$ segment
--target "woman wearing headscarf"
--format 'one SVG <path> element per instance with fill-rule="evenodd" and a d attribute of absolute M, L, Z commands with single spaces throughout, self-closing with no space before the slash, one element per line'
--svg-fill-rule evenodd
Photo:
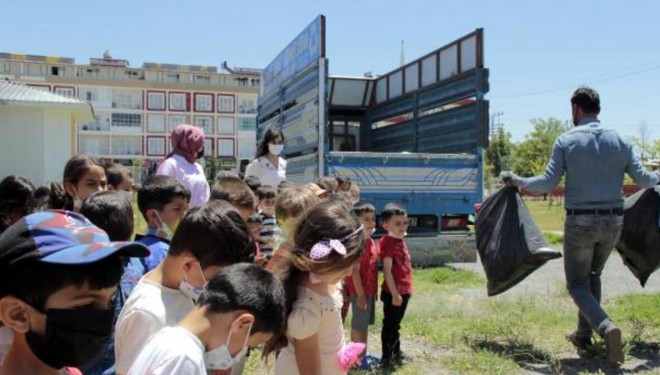
<path fill-rule="evenodd" d="M 265 132 L 263 137 L 258 147 L 255 159 L 246 167 L 245 176 L 254 176 L 258 178 L 262 185 L 268 185 L 277 188 L 281 182 L 286 179 L 286 160 L 280 156 L 284 147 L 284 134 L 278 129 L 270 126 Z"/>
<path fill-rule="evenodd" d="M 171 142 L 172 150 L 159 164 L 157 168 L 156 174 L 169 176 L 174 178 L 183 184 L 190 190 L 191 194 L 190 207 L 197 207 L 207 202 L 210 196 L 210 187 L 207 181 L 203 167 L 195 161 L 204 156 L 204 134 L 202 129 L 188 124 L 180 124 L 171 132 Z"/>

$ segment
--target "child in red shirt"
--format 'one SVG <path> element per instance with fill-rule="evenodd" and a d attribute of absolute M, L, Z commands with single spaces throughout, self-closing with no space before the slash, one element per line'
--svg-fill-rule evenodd
<path fill-rule="evenodd" d="M 408 303 L 413 291 L 412 276 L 412 268 L 410 254 L 403 238 L 406 234 L 408 219 L 406 210 L 398 204 L 391 203 L 386 205 L 381 215 L 383 228 L 389 233 L 380 239 L 380 257 L 382 261 L 385 279 L 382 285 L 381 300 L 384 305 L 383 325 L 381 334 L 382 348 L 382 362 L 384 367 L 391 367 L 396 364 L 401 364 L 403 357 L 400 346 L 400 324 L 404 316 Z"/>
<path fill-rule="evenodd" d="M 379 255 L 377 246 L 371 236 L 375 230 L 375 209 L 373 205 L 366 203 L 359 203 L 353 207 L 353 212 L 362 224 L 365 235 L 365 247 L 359 261 L 353 269 L 352 275 L 346 278 L 345 283 L 348 293 L 352 310 L 351 333 L 351 341 L 365 343 L 365 349 L 363 353 L 367 353 L 368 326 L 375 324 L 375 303 L 378 287 L 378 259 Z M 361 370 L 370 370 L 370 364 L 362 360 Z"/>

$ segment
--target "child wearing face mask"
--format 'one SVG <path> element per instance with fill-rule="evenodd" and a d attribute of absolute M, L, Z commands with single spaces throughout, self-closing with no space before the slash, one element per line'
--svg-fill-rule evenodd
<path fill-rule="evenodd" d="M 244 358 L 249 348 L 263 344 L 283 331 L 285 318 L 285 293 L 281 282 L 274 275 L 254 264 L 241 263 L 224 268 L 210 280 L 193 310 L 174 327 L 167 327 L 155 334 L 145 346 L 128 372 L 129 375 L 205 375 L 208 370 L 228 370 Z"/>
<path fill-rule="evenodd" d="M 148 249 L 142 245 L 134 242 L 111 242 L 107 234 L 81 215 L 70 211 L 50 211 L 31 214 L 9 227 L 0 237 L 0 324 L 10 328 L 14 335 L 13 343 L 0 369 L 0 375 L 21 374 L 42 375 L 81 374 L 76 368 L 85 365 L 101 354 L 107 341 L 111 335 L 114 317 L 113 299 L 123 271 L 122 256 L 137 257 L 148 254 Z"/>
<path fill-rule="evenodd" d="M 164 327 L 173 326 L 180 321 L 192 310 L 206 283 L 210 279 L 222 268 L 237 263 L 254 261 L 255 249 L 245 222 L 238 213 L 229 203 L 222 201 L 210 201 L 200 207 L 192 208 L 181 221 L 172 239 L 168 253 L 155 269 L 145 275 L 139 282 L 124 305 L 117 322 L 115 340 L 116 370 L 117 374 L 126 374 L 149 337 Z"/>
<path fill-rule="evenodd" d="M 62 190 L 52 189 L 49 207 L 55 209 L 61 209 L 79 212 L 82 205 L 83 200 L 93 193 L 107 190 L 107 181 L 104 166 L 97 158 L 89 155 L 78 155 L 72 157 L 65 165 L 63 176 Z"/>
<path fill-rule="evenodd" d="M 314 206 L 304 213 L 297 224 L 293 238 L 293 248 L 276 266 L 275 271 L 283 281 L 287 297 L 287 320 L 285 341 L 287 345 L 280 353 L 276 360 L 275 375 L 342 375 L 347 373 L 351 366 L 356 362 L 361 350 L 354 351 L 354 345 L 345 345 L 344 332 L 340 314 L 342 299 L 338 287 L 340 281 L 351 273 L 364 248 L 364 229 L 342 202 L 324 201 Z M 266 355 L 274 349 L 268 344 L 265 349 Z"/>
<path fill-rule="evenodd" d="M 95 193 L 86 198 L 83 202 L 80 213 L 93 223 L 106 232 L 111 241 L 128 241 L 133 237 L 134 223 L 133 209 L 130 202 L 122 195 L 115 191 L 104 191 Z M 115 321 L 125 302 L 140 279 L 146 272 L 141 258 L 131 258 L 127 257 L 122 259 L 122 263 L 124 270 L 114 300 L 114 315 Z M 113 325 L 113 334 L 106 344 L 102 355 L 82 368 L 84 374 L 94 374 L 103 375 L 114 374 L 115 357 L 114 352 L 114 323 Z"/>
<path fill-rule="evenodd" d="M 182 218 L 188 210 L 191 194 L 189 190 L 181 183 L 169 176 L 153 175 L 144 182 L 138 190 L 137 199 L 138 208 L 147 224 L 147 231 L 144 235 L 136 234 L 136 241 L 143 243 L 151 250 L 151 255 L 142 259 L 146 272 L 154 269 L 164 258 L 168 253 L 172 236 Z"/>

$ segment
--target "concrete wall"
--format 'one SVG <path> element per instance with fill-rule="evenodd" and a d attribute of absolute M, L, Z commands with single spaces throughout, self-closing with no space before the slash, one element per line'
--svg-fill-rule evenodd
<path fill-rule="evenodd" d="M 52 181 L 61 181 L 63 168 L 68 159 L 72 156 L 73 151 L 71 127 L 71 112 L 67 110 L 42 108 L 31 106 L 16 106 L 2 105 L 0 109 L 0 179 L 10 174 L 16 174 L 25 176 L 37 185 Z"/>

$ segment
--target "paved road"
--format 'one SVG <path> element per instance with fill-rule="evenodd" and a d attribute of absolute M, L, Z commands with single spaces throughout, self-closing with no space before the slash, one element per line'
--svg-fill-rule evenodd
<path fill-rule="evenodd" d="M 639 282 L 624 264 L 618 253 L 614 251 L 608 261 L 602 275 L 602 281 L 603 299 L 618 295 L 633 293 L 645 293 L 660 292 L 660 270 L 656 271 L 648 280 L 645 288 L 640 287 Z M 535 294 L 555 294 L 565 287 L 563 264 L 563 258 L 550 261 L 530 275 L 520 283 L 502 294 L 502 296 L 515 296 Z M 450 263 L 452 267 L 473 271 L 485 276 L 481 262 L 472 263 Z M 486 291 L 483 287 L 479 292 L 485 295 Z"/>

